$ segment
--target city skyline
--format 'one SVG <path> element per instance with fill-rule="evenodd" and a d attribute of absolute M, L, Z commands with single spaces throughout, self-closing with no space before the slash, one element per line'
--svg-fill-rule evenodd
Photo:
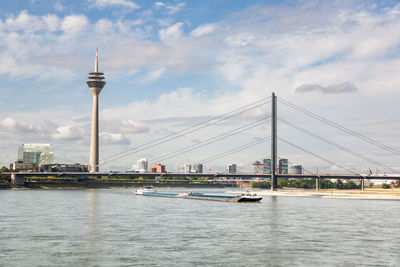
<path fill-rule="evenodd" d="M 281 97 L 383 143 L 399 148 L 397 100 L 400 96 L 399 84 L 396 73 L 400 59 L 397 48 L 400 43 L 397 33 L 400 28 L 400 5 L 392 1 L 339 1 L 335 3 L 272 2 L 266 5 L 259 1 L 233 2 L 223 1 L 218 5 L 183 2 L 111 1 L 48 1 L 46 7 L 35 1 L 18 1 L 13 5 L 0 4 L 0 42 L 5 48 L 0 54 L 1 107 L 0 126 L 1 144 L 0 165 L 7 165 L 15 160 L 15 148 L 22 143 L 52 143 L 55 147 L 55 162 L 74 162 L 89 163 L 91 96 L 85 84 L 86 73 L 92 70 L 93 49 L 97 46 L 101 48 L 102 68 L 108 75 L 108 84 L 100 99 L 100 159 L 155 139 L 268 96 L 273 91 Z M 321 124 L 299 117 L 284 106 L 278 105 L 278 114 L 309 129 L 399 170 L 398 158 L 373 147 L 359 143 L 339 132 L 322 128 Z M 270 130 L 268 124 L 244 134 L 163 163 L 176 169 L 186 162 L 196 162 L 208 156 L 268 135 Z M 279 134 L 348 167 L 367 168 L 372 166 L 301 135 L 280 123 Z M 192 135 L 179 141 L 178 145 L 183 147 L 269 114 L 270 106 L 225 123 L 221 126 Z M 227 162 L 245 163 L 269 157 L 270 147 L 267 143 L 213 163 L 216 169 L 225 170 Z M 156 158 L 175 149 L 177 144 L 172 142 L 156 149 L 136 154 L 114 163 L 104 166 L 104 170 L 123 170 L 141 158 Z M 321 171 L 339 171 L 307 155 L 306 164 L 310 167 L 319 166 Z M 280 143 L 277 154 L 288 156 L 303 153 Z M 96 34 L 95 39 L 86 37 Z"/>

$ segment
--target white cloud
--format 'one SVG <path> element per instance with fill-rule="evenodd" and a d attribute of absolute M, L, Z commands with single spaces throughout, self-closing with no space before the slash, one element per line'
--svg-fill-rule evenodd
<path fill-rule="evenodd" d="M 115 144 L 124 145 L 128 145 L 130 144 L 130 140 L 127 137 L 120 133 L 116 134 L 112 133 L 102 132 L 99 135 L 101 144 L 105 145 L 106 144 Z"/>
<path fill-rule="evenodd" d="M 53 6 L 56 11 L 60 12 L 64 10 L 66 8 L 58 1 L 53 5 L 55 6 Z"/>
<path fill-rule="evenodd" d="M 131 1 L 127 0 L 88 0 L 91 1 L 95 1 L 96 8 L 103 9 L 108 7 L 117 6 L 130 9 L 138 9 L 139 7 L 138 5 Z"/>
<path fill-rule="evenodd" d="M 5 130 L 7 130 L 11 132 L 26 133 L 43 133 L 44 131 L 43 127 L 32 124 L 22 123 L 17 121 L 10 117 L 0 121 L 0 127 Z"/>
<path fill-rule="evenodd" d="M 49 32 L 53 32 L 58 30 L 60 26 L 60 18 L 59 20 L 58 16 L 49 14 L 43 17 L 42 18 L 46 25 Z"/>
<path fill-rule="evenodd" d="M 6 30 L 9 31 L 30 31 L 28 32 L 40 30 L 43 28 L 43 23 L 38 16 L 31 15 L 25 10 L 24 10 L 20 12 L 20 14 L 16 17 L 12 16 L 6 19 L 5 22 Z"/>
<path fill-rule="evenodd" d="M 83 15 L 71 15 L 66 17 L 65 17 L 61 24 L 61 29 L 67 34 L 76 34 L 81 32 L 87 28 L 89 23 L 87 17 Z"/>
<path fill-rule="evenodd" d="M 62 127 L 58 127 L 55 131 L 56 132 L 52 134 L 51 137 L 56 140 L 79 140 L 86 136 L 87 134 L 83 128 L 70 126 L 60 126 Z"/>
<path fill-rule="evenodd" d="M 216 28 L 215 25 L 211 24 L 207 24 L 199 26 L 191 32 L 191 36 L 196 37 L 198 37 L 209 34 L 215 31 Z"/>
<path fill-rule="evenodd" d="M 136 121 L 128 120 L 121 121 L 113 119 L 111 119 L 107 120 L 101 121 L 101 129 L 109 133 L 119 133 L 134 134 L 145 133 L 150 131 L 150 130 L 149 126 L 141 122 Z"/>
<path fill-rule="evenodd" d="M 170 4 L 166 4 L 162 2 L 155 2 L 154 5 L 156 10 L 160 10 L 163 9 L 165 10 L 167 14 L 173 14 L 179 12 L 184 6 L 185 8 L 185 3 L 183 2 L 175 4 L 177 5 Z"/>
<path fill-rule="evenodd" d="M 181 22 L 178 22 L 171 26 L 164 29 L 161 29 L 159 32 L 159 36 L 162 42 L 163 42 L 166 44 L 172 44 L 182 38 L 183 32 L 182 26 L 185 25 Z"/>
<path fill-rule="evenodd" d="M 327 86 L 323 86 L 315 84 L 305 84 L 300 86 L 295 89 L 296 92 L 303 93 L 314 91 L 319 91 L 323 93 L 331 94 L 340 93 L 352 93 L 357 91 L 357 89 L 352 83 L 348 82 L 343 82 L 345 83 L 336 84 Z"/>
<path fill-rule="evenodd" d="M 148 73 L 142 80 L 143 83 L 148 83 L 156 80 L 160 78 L 166 71 L 166 69 L 162 67 L 149 71 Z"/>
<path fill-rule="evenodd" d="M 108 34 L 113 33 L 114 29 L 113 28 L 113 22 L 107 19 L 99 19 L 95 25 L 95 30 L 97 33 L 104 34 Z"/>

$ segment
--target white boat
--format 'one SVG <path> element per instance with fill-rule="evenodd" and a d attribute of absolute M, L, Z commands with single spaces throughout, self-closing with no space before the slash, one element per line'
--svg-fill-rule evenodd
<path fill-rule="evenodd" d="M 237 202 L 258 202 L 262 200 L 262 196 L 260 196 L 256 194 L 251 194 L 250 192 L 246 192 L 241 195 L 241 199 Z"/>
<path fill-rule="evenodd" d="M 157 193 L 157 190 L 155 189 L 151 186 L 144 186 L 144 188 L 142 189 L 137 189 L 136 192 L 137 195 L 143 195 L 147 193 Z"/>

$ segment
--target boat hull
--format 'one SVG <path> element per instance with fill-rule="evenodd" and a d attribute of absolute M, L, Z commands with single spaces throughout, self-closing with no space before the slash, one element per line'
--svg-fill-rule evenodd
<path fill-rule="evenodd" d="M 238 196 L 215 195 L 193 194 L 186 194 L 188 193 L 182 194 L 167 193 L 149 192 L 143 192 L 143 193 L 139 195 L 148 196 L 159 197 L 180 198 L 188 199 L 205 200 L 213 201 L 232 202 L 260 202 L 262 198 L 261 196 L 256 196 L 258 197 L 253 196 L 249 197 L 249 196 L 238 195 Z"/>

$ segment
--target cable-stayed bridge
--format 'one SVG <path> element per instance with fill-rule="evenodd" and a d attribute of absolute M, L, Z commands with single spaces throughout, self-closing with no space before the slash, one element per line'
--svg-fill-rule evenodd
<path fill-rule="evenodd" d="M 199 142 L 156 157 L 149 163 L 156 163 L 172 159 L 183 154 L 191 153 L 203 147 L 256 128 L 270 124 L 271 131 L 269 136 L 266 135 L 250 142 L 227 150 L 196 161 L 200 163 L 208 163 L 219 159 L 228 157 L 239 152 L 267 142 L 271 142 L 271 154 L 263 158 L 271 158 L 271 169 L 270 174 L 250 173 L 183 173 L 179 172 L 163 173 L 104 172 L 90 173 L 13 173 L 13 178 L 20 177 L 33 176 L 44 177 L 48 176 L 65 177 L 115 176 L 128 177 L 162 177 L 175 176 L 208 177 L 216 179 L 221 177 L 244 180 L 256 177 L 263 179 L 271 179 L 272 190 L 277 190 L 277 178 L 317 178 L 317 184 L 319 179 L 361 179 L 387 179 L 400 180 L 400 172 L 386 164 L 354 151 L 346 146 L 341 145 L 302 127 L 279 116 L 277 112 L 277 102 L 295 111 L 351 136 L 396 156 L 400 156 L 400 151 L 345 127 L 320 116 L 288 101 L 277 97 L 273 92 L 272 96 L 248 104 L 231 111 L 196 124 L 165 136 L 128 149 L 102 159 L 97 167 L 129 157 L 140 152 L 159 147 L 163 144 L 177 142 L 181 138 L 188 136 L 203 129 L 214 126 L 259 108 L 271 103 L 271 114 L 236 128 L 205 139 Z M 352 156 L 362 160 L 375 167 L 383 168 L 394 175 L 388 176 L 376 176 L 358 173 L 340 164 L 303 147 L 297 142 L 290 141 L 278 135 L 277 126 L 278 122 L 342 151 Z M 331 166 L 335 166 L 343 170 L 347 174 L 319 174 L 303 168 L 304 174 L 299 175 L 289 174 L 278 174 L 277 169 L 277 157 L 278 141 L 310 156 L 325 162 Z M 238 171 L 252 164 L 243 164 Z"/>

